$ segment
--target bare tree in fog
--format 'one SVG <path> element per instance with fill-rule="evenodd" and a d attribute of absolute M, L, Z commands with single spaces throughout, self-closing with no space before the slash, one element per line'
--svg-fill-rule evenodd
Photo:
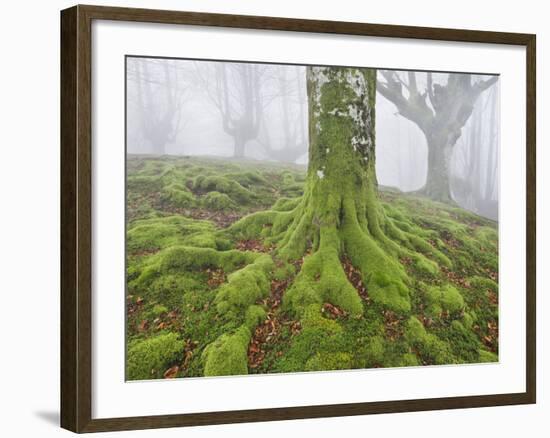
<path fill-rule="evenodd" d="M 468 128 L 468 135 L 462 137 L 457 144 L 453 169 L 452 186 L 453 195 L 459 204 L 486 217 L 498 220 L 498 153 L 499 149 L 498 110 L 498 90 L 494 88 L 489 91 L 485 100 L 475 105 Z"/>
<path fill-rule="evenodd" d="M 209 64 L 196 65 L 199 80 L 210 99 L 220 113 L 223 128 L 224 132 L 232 137 L 234 142 L 234 149 L 233 156 L 237 158 L 244 157 L 247 143 L 257 138 L 259 132 L 265 104 L 264 91 L 265 84 L 264 77 L 266 66 L 260 64 L 242 63 L 230 63 L 221 62 Z"/>
<path fill-rule="evenodd" d="M 181 72 L 174 61 L 166 60 L 131 58 L 128 63 L 127 80 L 135 82 L 135 101 L 139 128 L 143 137 L 149 144 L 153 154 L 161 155 L 165 154 L 167 144 L 174 142 L 180 130 L 182 115 L 183 98 L 186 88 L 181 76 Z"/>
<path fill-rule="evenodd" d="M 127 63 L 127 153 L 231 156 L 243 158 L 305 164 L 309 159 L 308 105 L 305 66 L 130 57 Z M 382 96 L 376 101 L 376 118 L 377 178 L 382 186 L 396 187 L 404 191 L 420 191 L 435 199 L 458 204 L 487 217 L 496 218 L 498 199 L 498 98 L 498 86 L 491 87 L 498 78 L 478 75 L 395 71 L 379 71 L 377 89 Z"/>
<path fill-rule="evenodd" d="M 264 149 L 270 159 L 283 162 L 294 162 L 308 151 L 308 140 L 306 126 L 306 111 L 305 72 L 303 67 L 289 66 L 276 66 L 274 70 L 274 94 L 280 105 L 280 129 L 275 128 L 283 134 L 277 138 L 281 147 L 274 147 L 271 132 L 274 128 L 272 123 L 263 122 L 258 142 Z"/>
<path fill-rule="evenodd" d="M 453 148 L 460 137 L 464 126 L 472 113 L 476 101 L 481 94 L 498 80 L 498 76 L 493 76 L 489 79 L 475 81 L 472 74 L 449 74 L 446 84 L 434 83 L 432 72 L 426 72 L 426 85 L 424 89 L 419 88 L 417 78 L 418 73 L 410 71 L 403 75 L 394 71 L 380 70 L 382 80 L 378 81 L 377 88 L 378 92 L 395 105 L 400 115 L 408 119 L 417 125 L 425 135 L 428 147 L 428 171 L 425 186 L 421 189 L 422 193 L 433 199 L 444 202 L 453 202 L 450 187 L 450 159 Z"/>

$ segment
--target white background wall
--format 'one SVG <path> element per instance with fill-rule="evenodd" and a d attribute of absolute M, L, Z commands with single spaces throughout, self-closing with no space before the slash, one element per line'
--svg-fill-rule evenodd
<path fill-rule="evenodd" d="M 0 90 L 0 277 L 0 432 L 3 436 L 68 436 L 69 432 L 58 429 L 59 298 L 59 10 L 73 5 L 71 1 L 51 0 L 47 1 L 3 2 L 0 20 L 1 47 Z M 226 437 L 337 436 L 429 437 L 528 436 L 532 437 L 547 436 L 550 410 L 549 387 L 543 371 L 549 362 L 548 349 L 542 350 L 550 325 L 542 319 L 550 310 L 544 295 L 549 283 L 548 269 L 543 260 L 550 244 L 550 234 L 544 226 L 550 219 L 550 211 L 545 202 L 548 190 L 542 170 L 550 165 L 550 154 L 542 148 L 548 136 L 548 126 L 543 126 L 550 96 L 545 80 L 550 74 L 546 57 L 550 36 L 544 2 L 532 0 L 518 2 L 457 0 L 450 2 L 419 0 L 403 0 L 359 2 L 351 0 L 315 1 L 280 0 L 269 2 L 238 0 L 155 0 L 111 0 L 107 2 L 88 2 L 96 4 L 323 19 L 537 33 L 538 118 L 538 289 L 539 401 L 537 405 L 295 421 L 107 434 L 114 436 L 169 437 L 184 434 L 188 437 L 222 436 Z"/>

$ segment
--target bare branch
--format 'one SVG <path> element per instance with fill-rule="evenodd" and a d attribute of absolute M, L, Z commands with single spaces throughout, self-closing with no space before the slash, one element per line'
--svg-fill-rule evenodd
<path fill-rule="evenodd" d="M 481 93 L 490 87 L 498 81 L 499 77 L 496 75 L 494 76 L 493 76 L 489 79 L 485 81 L 478 82 L 472 87 L 474 88 L 480 91 L 478 92 Z"/>

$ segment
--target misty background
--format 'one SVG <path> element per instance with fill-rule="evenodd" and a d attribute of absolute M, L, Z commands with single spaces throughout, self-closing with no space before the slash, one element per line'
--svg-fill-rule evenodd
<path fill-rule="evenodd" d="M 307 95 L 305 67 L 299 66 L 144 58 L 128 57 L 127 64 L 127 154 L 210 156 L 306 164 L 308 159 Z M 498 220 L 500 119 L 498 82 L 480 95 L 452 150 L 449 173 L 452 198 L 462 207 L 494 220 Z M 421 189 L 426 181 L 428 162 L 428 149 L 425 135 L 417 125 L 398 113 L 396 106 L 378 92 L 376 102 L 376 167 L 379 184 L 409 192 Z M 451 73 L 432 73 L 432 87 L 446 86 Z M 414 72 L 413 77 L 419 90 L 428 89 L 428 77 L 426 72 Z M 395 77 L 407 89 L 408 72 L 395 71 Z M 470 75 L 472 84 L 489 76 Z"/>

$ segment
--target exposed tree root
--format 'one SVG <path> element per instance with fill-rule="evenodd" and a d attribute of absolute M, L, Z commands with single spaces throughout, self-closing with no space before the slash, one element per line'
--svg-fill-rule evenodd
<path fill-rule="evenodd" d="M 321 224 L 307 208 L 308 198 L 306 193 L 291 211 L 270 210 L 251 214 L 229 228 L 228 233 L 234 237 L 253 239 L 261 236 L 268 244 L 277 247 L 270 256 L 266 254 L 228 277 L 228 283 L 221 287 L 216 300 L 219 313 L 244 322 L 233 334 L 224 335 L 205 351 L 205 375 L 240 374 L 246 369 L 248 345 L 252 339 L 257 323 L 261 325 L 264 321 L 256 303 L 268 296 L 275 267 L 273 259 L 289 262 L 303 258 L 303 264 L 282 298 L 282 309 L 300 320 L 303 326 L 320 324 L 322 306 L 327 302 L 341 309 L 352 317 L 361 317 L 363 313 L 362 298 L 344 271 L 341 260 L 345 257 L 361 275 L 370 299 L 383 308 L 398 314 L 406 314 L 411 310 L 410 279 L 399 259 L 406 258 L 414 263 L 416 268 L 428 275 L 435 275 L 441 266 L 450 267 L 450 261 L 445 255 L 428 243 L 428 238 L 409 231 L 414 225 L 405 221 L 393 219 L 380 208 L 370 217 L 354 203 L 344 198 L 338 219 L 335 224 Z M 255 317 L 246 316 L 255 311 Z"/>

